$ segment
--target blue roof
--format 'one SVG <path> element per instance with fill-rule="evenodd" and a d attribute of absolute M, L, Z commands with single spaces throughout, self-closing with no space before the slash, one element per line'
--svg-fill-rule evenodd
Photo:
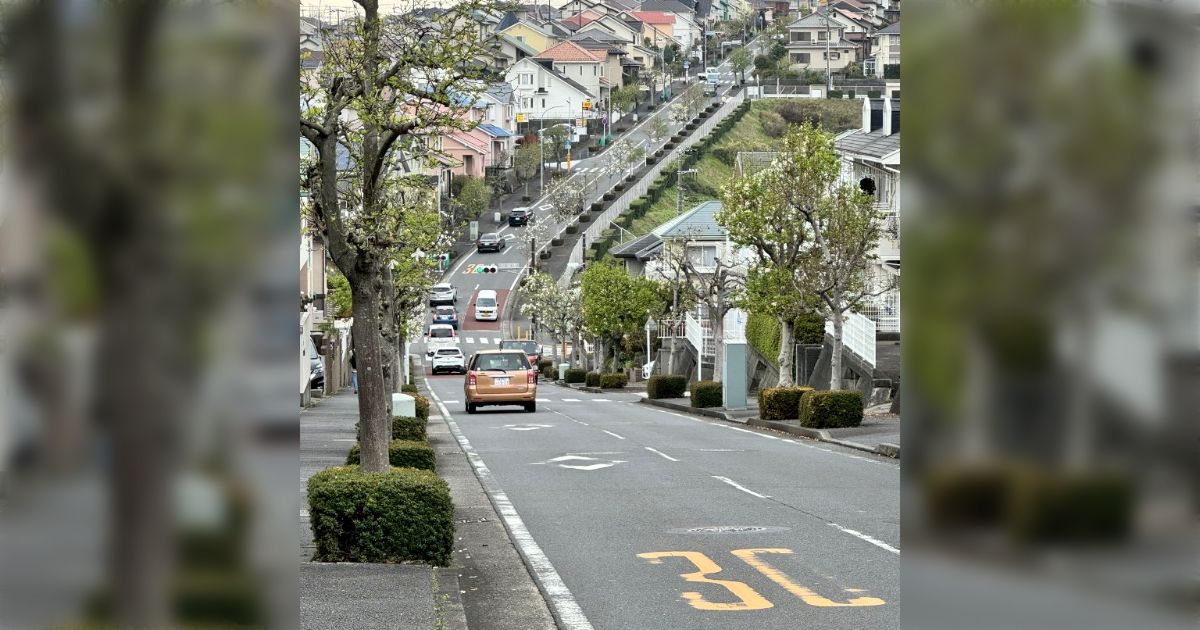
<path fill-rule="evenodd" d="M 495 125 L 483 123 L 479 125 L 478 128 L 493 137 L 510 137 L 513 135 L 508 131 Z"/>
<path fill-rule="evenodd" d="M 717 223 L 715 217 L 722 207 L 721 202 L 713 200 L 701 203 L 689 211 L 682 214 L 654 231 L 663 239 L 677 238 L 695 240 L 710 240 L 716 238 L 724 238 L 727 232 L 724 228 Z"/>

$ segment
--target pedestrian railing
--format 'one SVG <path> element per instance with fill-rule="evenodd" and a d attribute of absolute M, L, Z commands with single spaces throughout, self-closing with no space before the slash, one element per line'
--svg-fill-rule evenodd
<path fill-rule="evenodd" d="M 851 351 L 872 367 L 876 366 L 876 325 L 874 321 L 863 315 L 851 312 L 846 314 L 842 329 L 842 339 L 843 347 Z M 833 335 L 833 321 L 827 321 L 824 328 L 828 334 Z"/>
<path fill-rule="evenodd" d="M 703 357 L 711 357 L 715 356 L 715 341 L 713 336 L 712 323 L 708 318 L 698 319 L 689 314 L 686 317 L 686 337 L 693 347 L 698 350 L 702 349 Z"/>
<path fill-rule="evenodd" d="M 645 195 L 654 180 L 673 160 L 681 158 L 684 152 L 698 142 L 715 128 L 717 124 L 741 105 L 745 98 L 745 91 L 740 91 L 735 95 L 727 98 L 722 106 L 692 133 L 682 140 L 679 145 L 656 162 L 635 184 L 614 200 L 606 210 L 595 218 L 572 247 L 564 275 L 559 279 L 559 283 L 564 286 L 569 283 L 572 270 L 578 267 L 584 261 L 586 242 L 595 242 L 611 223 L 627 209 L 633 201 Z M 654 152 L 648 149 L 647 154 Z"/>

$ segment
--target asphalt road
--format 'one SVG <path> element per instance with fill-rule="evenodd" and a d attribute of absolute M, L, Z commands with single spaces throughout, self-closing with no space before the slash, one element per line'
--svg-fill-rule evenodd
<path fill-rule="evenodd" d="M 543 383 L 536 414 L 514 408 L 486 408 L 481 414 L 465 415 L 461 376 L 428 377 L 430 388 L 478 459 L 497 492 L 502 492 L 528 537 L 517 537 L 518 546 L 536 546 L 533 573 L 559 578 L 563 587 L 546 589 L 553 608 L 578 612 L 560 627 L 608 629 L 878 628 L 899 626 L 899 465 L 892 460 L 647 407 L 630 394 L 590 394 Z"/>

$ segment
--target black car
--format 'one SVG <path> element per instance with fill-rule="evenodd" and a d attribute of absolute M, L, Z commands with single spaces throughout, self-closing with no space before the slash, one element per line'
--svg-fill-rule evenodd
<path fill-rule="evenodd" d="M 511 210 L 508 216 L 508 224 L 510 227 L 523 226 L 533 221 L 533 213 L 531 209 L 527 207 L 519 207 Z"/>
<path fill-rule="evenodd" d="M 478 253 L 479 252 L 491 251 L 498 252 L 502 251 L 506 245 L 504 240 L 496 233 L 485 233 L 480 236 L 476 243 Z"/>

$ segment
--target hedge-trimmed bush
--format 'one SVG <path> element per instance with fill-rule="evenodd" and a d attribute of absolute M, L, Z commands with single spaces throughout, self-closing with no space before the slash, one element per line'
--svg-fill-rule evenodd
<path fill-rule="evenodd" d="M 312 560 L 324 562 L 364 562 L 379 563 L 420 562 L 449 567 L 454 539 L 454 514 L 448 484 L 428 470 L 398 469 L 375 473 L 362 472 L 355 466 L 326 468 L 312 476 L 306 484 L 310 518 L 316 552 Z"/>
<path fill-rule="evenodd" d="M 626 182 L 622 181 L 614 185 L 614 189 L 619 192 L 623 192 L 625 189 L 625 183 Z"/>
<path fill-rule="evenodd" d="M 597 387 L 600 385 L 601 373 L 594 371 L 587 373 L 585 377 L 585 385 L 591 387 Z"/>
<path fill-rule="evenodd" d="M 923 476 L 925 515 L 930 526 L 938 531 L 962 529 L 995 528 L 1001 525 L 1011 501 L 1013 478 L 1012 466 L 997 464 L 974 463 L 965 465 L 957 464 L 942 464 L 934 466 Z"/>
<path fill-rule="evenodd" d="M 414 398 L 416 417 L 422 420 L 428 421 L 430 406 L 428 399 L 418 394 L 409 394 Z"/>
<path fill-rule="evenodd" d="M 1030 543 L 1087 543 L 1119 541 L 1130 534 L 1136 494 L 1131 480 L 1126 474 L 1098 471 L 1068 473 L 1021 467 L 1015 475 L 1006 521 L 1009 533 L 1016 541 Z"/>
<path fill-rule="evenodd" d="M 399 468 L 414 468 L 424 470 L 435 470 L 435 456 L 431 445 L 426 441 L 392 439 L 389 444 L 388 453 L 390 465 Z M 356 465 L 360 463 L 360 443 L 355 443 L 349 451 L 346 462 L 347 465 Z"/>
<path fill-rule="evenodd" d="M 563 243 L 563 239 L 559 237 L 555 237 L 551 239 L 551 246 L 557 247 L 562 245 Z"/>
<path fill-rule="evenodd" d="M 405 384 L 401 386 L 401 393 L 408 393 L 415 394 L 419 391 L 416 385 Z"/>
<path fill-rule="evenodd" d="M 393 416 L 392 423 L 391 439 L 396 440 L 423 441 L 427 439 L 427 421 L 416 417 L 402 416 Z"/>
<path fill-rule="evenodd" d="M 576 234 L 578 231 L 577 225 L 573 224 L 568 226 L 564 229 L 566 234 Z"/>
<path fill-rule="evenodd" d="M 550 380 L 554 380 L 557 375 L 557 369 L 551 364 L 547 364 L 549 365 L 544 365 L 539 368 L 539 371 L 542 377 Z"/>
<path fill-rule="evenodd" d="M 565 371 L 564 376 L 565 382 L 570 384 L 579 383 L 584 383 L 586 380 L 588 372 L 584 369 L 580 368 L 570 368 Z"/>
<path fill-rule="evenodd" d="M 645 158 L 645 160 L 646 165 L 652 165 L 656 163 L 658 159 L 657 157 L 653 156 L 649 156 Z"/>
<path fill-rule="evenodd" d="M 830 428 L 859 426 L 863 417 L 863 399 L 860 392 L 853 390 L 819 391 L 806 392 L 801 398 L 799 408 L 799 419 L 802 426 L 812 428 Z"/>
<path fill-rule="evenodd" d="M 524 202 L 528 202 L 531 201 L 531 196 L 529 195 L 522 195 L 522 199 Z"/>
<path fill-rule="evenodd" d="M 553 367 L 554 363 L 553 359 L 549 358 L 541 358 L 537 363 L 537 369 L 541 370 L 547 367 Z"/>
<path fill-rule="evenodd" d="M 828 98 L 835 99 L 842 99 L 842 92 L 839 90 L 828 90 Z"/>
<path fill-rule="evenodd" d="M 591 204 L 590 210 L 593 212 L 601 212 L 604 208 L 604 204 L 601 202 L 595 202 Z"/>
<path fill-rule="evenodd" d="M 758 398 L 760 417 L 764 420 L 774 420 L 772 421 L 795 419 L 799 418 L 799 408 L 801 397 L 806 392 L 813 391 L 812 387 L 794 386 L 792 387 L 779 387 L 763 389 L 760 393 Z"/>
<path fill-rule="evenodd" d="M 877 99 L 881 97 L 881 90 L 868 90 L 867 96 L 871 99 Z"/>
<path fill-rule="evenodd" d="M 651 376 L 647 384 L 647 397 L 651 399 L 656 399 L 679 398 L 683 396 L 687 388 L 687 380 L 685 376 L 679 375 L 655 375 Z"/>
<path fill-rule="evenodd" d="M 605 201 L 612 201 L 616 196 L 616 192 L 611 190 L 603 194 L 602 199 Z"/>
<path fill-rule="evenodd" d="M 604 373 L 600 375 L 599 387 L 606 389 L 618 389 L 623 388 L 627 385 L 628 379 L 627 375 L 622 372 L 617 373 Z"/>
<path fill-rule="evenodd" d="M 547 250 L 542 250 L 539 255 L 539 259 L 544 260 L 548 260 L 551 256 L 551 252 Z"/>
<path fill-rule="evenodd" d="M 582 223 L 587 223 L 591 221 L 592 220 L 591 216 L 585 214 L 579 216 L 579 222 Z"/>
<path fill-rule="evenodd" d="M 691 406 L 698 408 L 718 407 L 723 405 L 723 398 L 722 383 L 718 381 L 698 381 L 691 383 L 690 389 Z"/>

